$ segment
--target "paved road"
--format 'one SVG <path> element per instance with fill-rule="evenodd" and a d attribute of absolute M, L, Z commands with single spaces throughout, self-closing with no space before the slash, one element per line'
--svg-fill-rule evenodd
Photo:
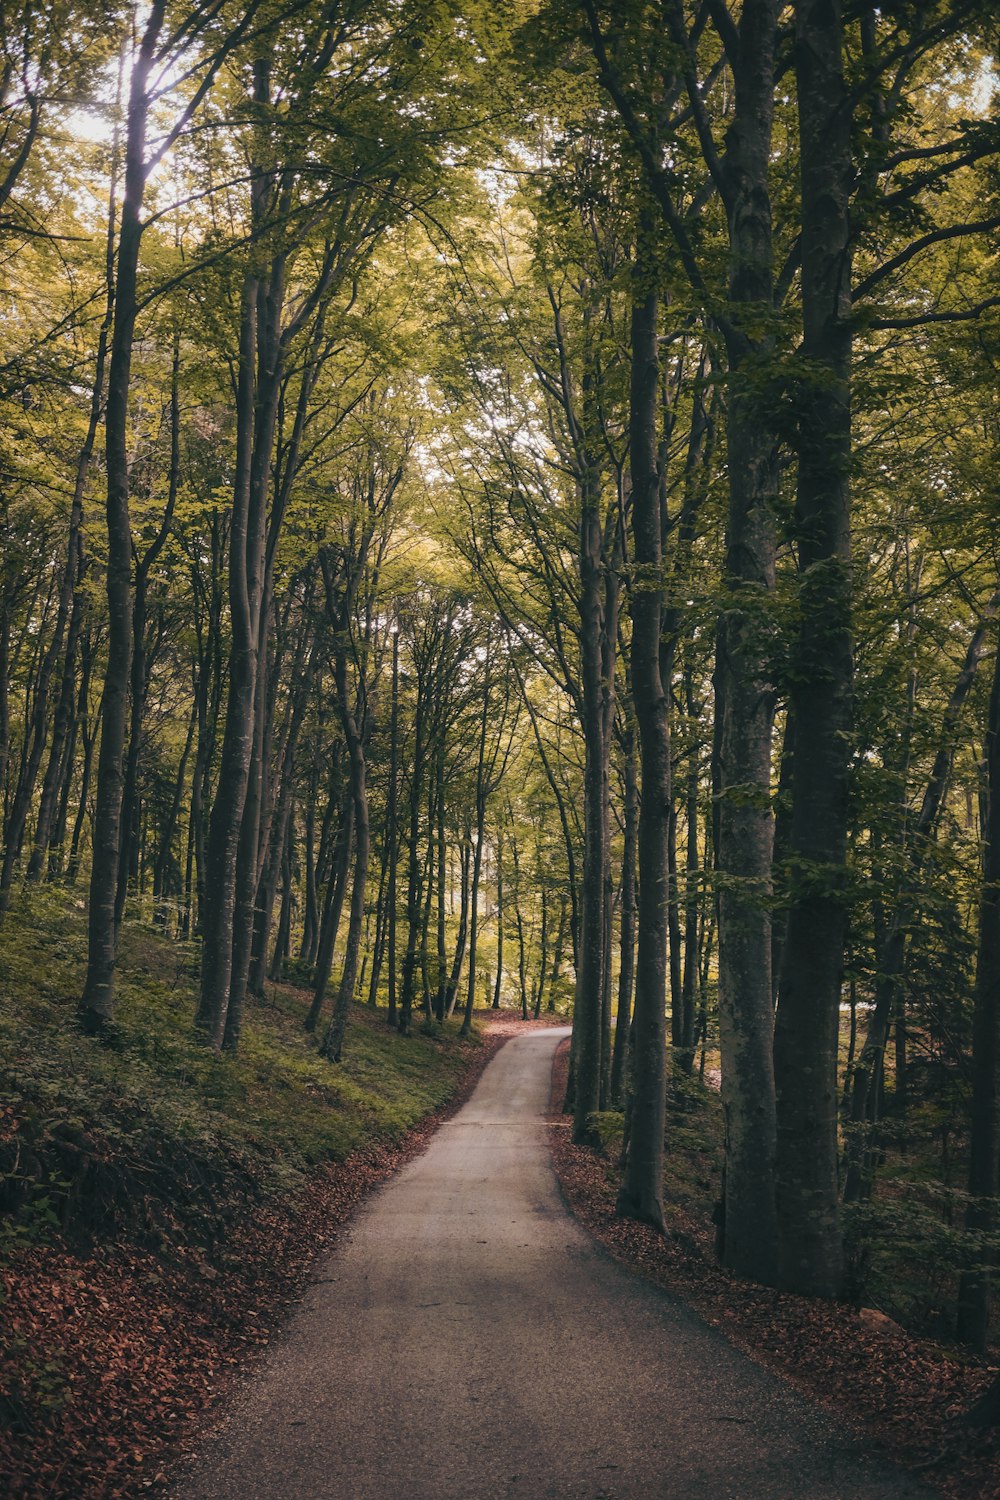
<path fill-rule="evenodd" d="M 892 1467 L 870 1458 L 803 1399 L 758 1368 L 666 1294 L 615 1266 L 566 1213 L 550 1165 L 542 1123 L 554 1050 L 561 1033 L 534 1031 L 508 1042 L 487 1070 L 469 1103 L 436 1134 L 429 1149 L 372 1198 L 211 1442 L 198 1469 L 177 1484 L 174 1500 L 647 1500 L 898 1500 L 930 1493 Z"/>

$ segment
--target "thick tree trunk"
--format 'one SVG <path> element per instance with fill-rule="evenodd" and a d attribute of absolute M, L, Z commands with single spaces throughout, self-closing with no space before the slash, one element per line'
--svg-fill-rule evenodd
<path fill-rule="evenodd" d="M 235 1053 L 239 1048 L 248 989 L 254 932 L 259 871 L 260 832 L 265 794 L 267 718 L 266 687 L 269 626 L 262 610 L 259 626 L 257 673 L 253 704 L 253 743 L 237 849 L 233 914 L 233 939 L 229 991 L 222 1045 L 227 1052 Z"/>
<path fill-rule="evenodd" d="M 82 586 L 85 566 L 83 543 L 83 504 L 103 405 L 108 342 L 113 314 L 113 270 L 115 207 L 115 172 L 113 168 L 107 249 L 108 265 L 108 297 L 106 314 L 99 334 L 88 428 L 78 457 L 71 514 L 67 576 L 72 593 L 72 606 L 49 757 L 41 794 L 33 847 L 27 873 L 28 881 L 40 880 L 52 834 L 64 754 L 74 716 L 76 693 L 76 661 L 86 610 L 86 600 Z"/>
<path fill-rule="evenodd" d="M 278 982 L 283 976 L 285 963 L 289 960 L 294 893 L 293 874 L 293 861 L 294 853 L 292 833 L 293 819 L 289 819 L 286 844 L 282 865 L 281 887 L 282 891 L 277 932 L 268 973 L 271 982 Z"/>
<path fill-rule="evenodd" d="M 444 1019 L 447 997 L 446 910 L 448 890 L 446 875 L 447 849 L 445 822 L 445 759 L 444 738 L 442 734 L 437 759 L 437 773 L 436 790 L 437 818 L 436 851 L 437 855 L 436 952 L 436 983 L 433 1006 L 435 1018 L 441 1023 Z"/>
<path fill-rule="evenodd" d="M 684 958 L 682 980 L 682 1003 L 683 1013 L 681 1051 L 678 1061 L 684 1071 L 690 1075 L 693 1069 L 699 985 L 699 909 L 698 890 L 700 870 L 698 827 L 699 773 L 697 746 L 692 745 L 687 774 L 686 799 L 686 848 L 684 910 Z M 689 721 L 694 722 L 694 702 L 690 668 L 685 669 L 686 710 Z"/>
<path fill-rule="evenodd" d="M 476 811 L 475 846 L 472 861 L 471 885 L 469 898 L 470 908 L 469 945 L 469 970 L 463 1018 L 460 1035 L 464 1037 L 471 1033 L 475 1003 L 479 924 L 479 898 L 485 837 L 485 803 L 478 803 Z"/>
<path fill-rule="evenodd" d="M 251 517 L 251 463 L 256 392 L 255 348 L 257 340 L 258 283 L 249 271 L 245 274 L 242 290 L 237 418 L 237 448 L 230 536 L 229 593 L 232 639 L 223 745 L 217 793 L 210 815 L 200 922 L 203 936 L 200 996 L 196 1024 L 215 1048 L 222 1047 L 231 976 L 237 850 L 252 752 L 253 730 L 253 695 L 256 678 L 256 636 L 247 566 L 249 534 L 255 525 Z"/>
<path fill-rule="evenodd" d="M 847 785 L 851 727 L 852 663 L 850 551 L 851 375 L 851 271 L 849 206 L 852 181 L 851 112 L 843 71 L 843 25 L 837 0 L 797 0 L 796 55 L 802 199 L 801 271 L 804 332 L 796 510 L 800 631 L 790 692 L 795 731 L 790 838 L 789 900 L 775 1036 L 777 1107 L 777 1189 L 781 1285 L 807 1295 L 834 1297 L 840 1293 L 843 1272 L 837 1182 L 837 1063 L 846 912 Z"/>
<path fill-rule="evenodd" d="M 632 319 L 632 355 L 630 409 L 630 446 L 633 550 L 631 678 L 640 751 L 641 793 L 638 828 L 638 933 L 632 1037 L 628 1143 L 616 1212 L 664 1229 L 663 1186 L 666 1067 L 665 999 L 667 978 L 668 912 L 670 898 L 668 832 L 671 804 L 671 761 L 667 693 L 659 669 L 663 609 L 662 529 L 657 436 L 659 365 L 657 334 L 658 304 L 656 288 L 643 283 L 654 258 L 642 237 L 652 235 L 649 225 L 641 225 Z"/>
<path fill-rule="evenodd" d="M 425 706 L 419 684 L 416 707 L 414 753 L 410 784 L 410 814 L 408 840 L 407 895 L 406 899 L 407 937 L 403 964 L 399 1022 L 399 1029 L 402 1035 L 409 1035 L 416 979 L 417 945 L 419 934 L 421 905 L 420 898 L 419 825 L 425 750 L 424 739 L 424 722 Z"/>
<path fill-rule="evenodd" d="M 747 0 L 742 9 L 734 118 L 728 132 L 725 164 L 730 250 L 727 350 L 730 377 L 727 423 L 729 498 L 724 581 L 726 596 L 718 627 L 715 680 L 719 1018 L 726 1153 L 721 1259 L 736 1273 L 766 1283 L 775 1280 L 776 1232 L 774 1193 L 775 1122 L 770 917 L 772 837 L 770 795 L 773 695 L 769 603 L 775 580 L 774 507 L 779 487 L 773 414 L 759 392 L 759 361 L 771 351 L 771 330 L 757 331 L 773 302 L 773 253 L 769 182 L 777 6 L 774 0 Z"/>

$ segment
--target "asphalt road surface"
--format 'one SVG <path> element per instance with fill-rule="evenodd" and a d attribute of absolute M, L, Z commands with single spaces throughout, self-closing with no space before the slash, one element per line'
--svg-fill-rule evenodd
<path fill-rule="evenodd" d="M 193 1469 L 176 1483 L 173 1500 L 641 1500 L 855 1500 L 929 1496 L 923 1486 L 876 1458 L 800 1396 L 751 1362 L 667 1294 L 618 1267 L 566 1213 L 549 1160 L 543 1126 L 553 1054 L 563 1031 L 532 1031 L 508 1042 L 490 1064 L 469 1103 L 435 1135 L 427 1152 L 374 1195 L 318 1275 L 288 1328 L 236 1400 Z"/>

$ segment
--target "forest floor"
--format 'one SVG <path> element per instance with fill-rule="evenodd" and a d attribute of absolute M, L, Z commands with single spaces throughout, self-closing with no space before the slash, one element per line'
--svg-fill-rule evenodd
<path fill-rule="evenodd" d="M 109 1046 L 81 1036 L 73 1018 L 86 941 L 81 912 L 45 892 L 31 907 L 12 911 L 0 935 L 0 1493 L 12 1500 L 118 1500 L 148 1491 L 193 1441 L 203 1421 L 235 1376 L 268 1342 L 309 1275 L 363 1197 L 424 1146 L 438 1124 L 462 1103 L 506 1035 L 525 1027 L 511 1012 L 477 1013 L 477 1036 L 461 1043 L 456 1021 L 441 1034 L 402 1038 L 385 1027 L 385 1013 L 355 1006 L 341 1067 L 320 1061 L 301 1026 L 310 995 L 291 986 L 268 987 L 267 1003 L 253 1008 L 241 1057 L 220 1062 L 193 1038 L 194 959 L 192 950 L 133 924 L 124 931 L 118 1022 Z"/>
<path fill-rule="evenodd" d="M 665 1189 L 669 1236 L 615 1215 L 621 1116 L 599 1116 L 602 1150 L 572 1144 L 570 1119 L 561 1113 L 568 1067 L 568 1046 L 559 1049 L 553 1070 L 550 1145 L 563 1194 L 572 1212 L 615 1259 L 672 1292 L 756 1362 L 776 1372 L 844 1422 L 868 1433 L 886 1453 L 947 1495 L 965 1500 L 996 1500 L 1000 1495 L 1000 1429 L 979 1433 L 961 1419 L 992 1380 L 995 1371 L 935 1342 L 913 1338 L 875 1307 L 862 1310 L 779 1293 L 738 1280 L 715 1264 L 712 1209 L 717 1177 L 711 1157 L 713 1144 L 697 1121 L 697 1101 L 675 1098 L 668 1130 L 670 1142 Z"/>

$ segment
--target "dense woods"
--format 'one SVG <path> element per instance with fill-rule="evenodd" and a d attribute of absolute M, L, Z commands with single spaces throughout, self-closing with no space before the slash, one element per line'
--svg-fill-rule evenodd
<path fill-rule="evenodd" d="M 0 0 L 0 919 L 13 934 L 53 885 L 87 908 L 87 978 L 72 998 L 90 1045 L 113 1044 L 120 934 L 133 923 L 193 947 L 199 998 L 184 1023 L 223 1064 L 239 1052 L 266 986 L 291 977 L 312 993 L 305 1024 L 332 1070 L 350 1053 L 356 1001 L 404 1036 L 500 1005 L 573 1017 L 568 1108 L 577 1142 L 598 1142 L 606 1116 L 625 1114 L 618 1212 L 670 1232 L 663 1167 L 701 1089 L 721 1088 L 725 1165 L 714 1187 L 719 1261 L 739 1276 L 809 1296 L 882 1300 L 912 1326 L 988 1350 L 1000 1187 L 1000 490 L 1000 173 L 995 8 L 985 0 L 903 0 L 880 7 L 823 0 L 535 0 L 499 7 L 417 0 L 151 0 L 149 6 Z"/>

